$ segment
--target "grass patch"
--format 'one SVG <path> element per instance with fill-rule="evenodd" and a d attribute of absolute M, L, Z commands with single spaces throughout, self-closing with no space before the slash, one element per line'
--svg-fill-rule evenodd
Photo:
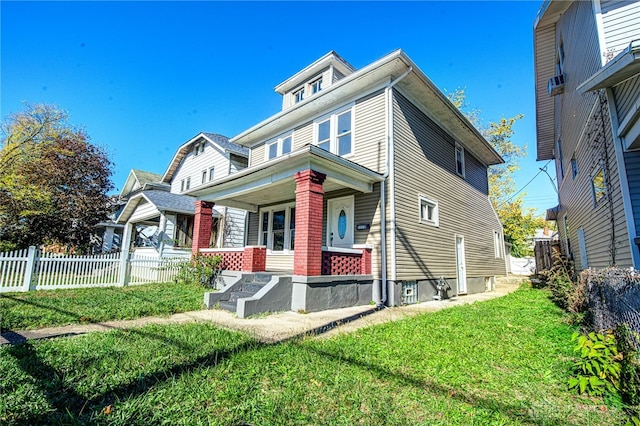
<path fill-rule="evenodd" d="M 123 287 L 87 288 L 0 294 L 0 327 L 3 331 L 30 329 L 71 324 L 131 319 L 147 316 L 165 316 L 175 313 L 203 309 L 203 296 L 207 289 L 195 284 L 162 283 Z"/>
<path fill-rule="evenodd" d="M 566 317 L 541 290 L 523 289 L 502 298 L 418 316 L 328 339 L 301 339 L 278 344 L 260 344 L 246 335 L 222 330 L 204 323 L 147 327 L 52 340 L 0 348 L 0 424 L 208 424 L 231 425 L 247 423 L 255 425 L 323 424 L 331 425 L 482 424 L 608 425 L 621 423 L 622 415 L 615 407 L 603 411 L 597 401 L 570 393 L 565 385 L 571 369 L 571 327 L 565 322 Z"/>

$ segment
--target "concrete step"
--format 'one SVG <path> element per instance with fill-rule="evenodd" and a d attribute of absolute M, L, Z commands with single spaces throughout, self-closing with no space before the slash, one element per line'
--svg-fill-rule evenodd
<path fill-rule="evenodd" d="M 229 301 L 236 301 L 241 298 L 245 298 L 253 296 L 256 292 L 246 291 L 234 291 L 230 293 Z"/>
<path fill-rule="evenodd" d="M 255 294 L 265 286 L 265 283 L 249 282 L 242 284 L 242 291 L 245 292 L 251 293 L 251 295 Z"/>
<path fill-rule="evenodd" d="M 238 312 L 237 311 L 237 301 L 219 301 L 218 304 L 219 309 L 225 310 L 234 313 Z"/>

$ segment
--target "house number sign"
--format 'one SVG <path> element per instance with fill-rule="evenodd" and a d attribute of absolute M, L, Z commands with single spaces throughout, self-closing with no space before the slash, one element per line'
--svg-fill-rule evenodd
<path fill-rule="evenodd" d="M 370 224 L 357 224 L 356 226 L 356 230 L 359 231 L 365 231 L 370 229 Z"/>

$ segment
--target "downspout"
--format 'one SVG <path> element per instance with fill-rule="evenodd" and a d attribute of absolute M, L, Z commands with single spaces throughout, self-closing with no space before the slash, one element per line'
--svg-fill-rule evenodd
<path fill-rule="evenodd" d="M 395 194 L 393 168 L 393 159 L 394 150 L 393 146 L 394 140 L 394 136 L 392 94 L 392 87 L 413 71 L 410 65 L 408 70 L 394 80 L 389 82 L 385 89 L 385 130 L 387 146 L 386 147 L 386 159 L 385 170 L 381 184 L 381 274 L 381 297 L 380 306 L 385 305 L 388 299 L 387 292 L 387 261 L 386 238 L 386 187 L 387 177 L 390 181 L 390 208 L 391 236 L 392 279 L 395 280 L 396 276 L 396 267 L 395 263 L 396 253 L 396 246 L 395 241 L 396 237 L 395 222 Z"/>

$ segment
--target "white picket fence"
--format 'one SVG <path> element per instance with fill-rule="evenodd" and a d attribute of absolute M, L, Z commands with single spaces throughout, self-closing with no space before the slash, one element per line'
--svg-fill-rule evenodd
<path fill-rule="evenodd" d="M 32 246 L 29 249 L 0 253 L 0 292 L 15 292 L 67 288 L 121 286 L 159 282 L 168 282 L 172 280 L 178 269 L 177 264 L 185 260 L 185 257 L 159 258 L 143 257 L 127 253 L 119 253 L 85 256 L 72 256 L 44 253 Z"/>

